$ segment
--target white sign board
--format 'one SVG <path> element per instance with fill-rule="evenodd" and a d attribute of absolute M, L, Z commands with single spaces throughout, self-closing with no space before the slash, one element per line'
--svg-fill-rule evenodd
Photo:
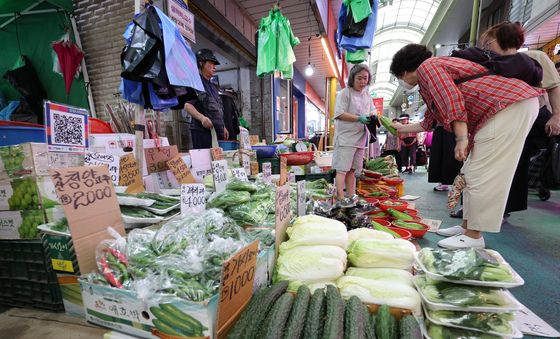
<path fill-rule="evenodd" d="M 217 161 L 212 161 L 211 165 L 212 167 L 212 172 L 214 183 L 215 191 L 219 193 L 225 190 L 227 183 L 227 160 L 219 160 Z"/>
<path fill-rule="evenodd" d="M 302 216 L 305 215 L 306 209 L 306 187 L 305 189 L 306 181 L 304 180 L 297 182 L 297 212 L 298 216 Z"/>
<path fill-rule="evenodd" d="M 168 14 L 170 18 L 174 21 L 182 36 L 194 43 L 196 43 L 195 34 L 195 19 L 194 14 L 189 11 L 185 5 L 182 0 L 167 0 L 168 8 Z"/>
<path fill-rule="evenodd" d="M 184 215 L 191 213 L 196 213 L 204 211 L 206 202 L 205 199 L 205 186 L 202 184 L 181 184 L 181 214 Z"/>
<path fill-rule="evenodd" d="M 266 183 L 271 183 L 272 167 L 271 163 L 269 162 L 267 162 L 262 164 L 262 168 L 263 178 Z"/>
<path fill-rule="evenodd" d="M 246 172 L 244 168 L 235 168 L 231 169 L 233 177 L 243 181 L 248 181 L 247 173 Z"/>
<path fill-rule="evenodd" d="M 560 333 L 529 309 L 525 307 L 523 309 L 517 312 L 514 321 L 517 328 L 521 330 L 525 334 L 536 336 L 549 337 L 560 337 Z"/>
<path fill-rule="evenodd" d="M 120 160 L 119 156 L 115 155 L 93 152 L 87 152 L 84 156 L 84 164 L 87 166 L 95 166 L 104 165 L 108 167 L 112 182 L 116 187 L 119 183 Z"/>

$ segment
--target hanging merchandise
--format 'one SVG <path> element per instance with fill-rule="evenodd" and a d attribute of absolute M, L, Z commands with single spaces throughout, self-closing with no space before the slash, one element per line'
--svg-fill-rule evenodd
<path fill-rule="evenodd" d="M 359 49 L 353 52 L 349 51 L 346 52 L 346 60 L 348 63 L 357 64 L 364 62 L 367 58 L 368 54 L 368 50 L 366 49 Z"/>
<path fill-rule="evenodd" d="M 372 12 L 367 19 L 367 24 L 363 36 L 357 37 L 347 36 L 343 34 L 342 29 L 345 25 L 348 11 L 348 7 L 343 3 L 339 14 L 339 24 L 337 34 L 338 48 L 350 51 L 355 51 L 359 49 L 367 49 L 371 48 L 376 28 L 377 15 L 378 11 L 378 4 L 379 0 L 373 0 L 373 3 L 371 7 Z"/>
<path fill-rule="evenodd" d="M 73 78 L 78 76 L 81 62 L 84 57 L 84 52 L 75 44 L 70 40 L 68 32 L 60 40 L 52 43 L 52 47 L 56 54 L 58 61 L 57 63 L 62 73 L 65 83 L 66 92 L 69 96 Z"/>
<path fill-rule="evenodd" d="M 262 18 L 259 26 L 258 37 L 257 77 L 272 73 L 276 70 L 282 72 L 283 79 L 291 79 L 293 75 L 293 64 L 296 60 L 293 48 L 301 42 L 293 33 L 288 19 L 283 16 L 278 8 L 270 10 L 268 16 Z"/>
<path fill-rule="evenodd" d="M 349 37 L 363 37 L 368 22 L 367 18 L 372 12 L 371 5 L 373 0 L 344 0 L 344 4 L 346 5 L 347 9 L 347 13 L 344 25 L 342 29 L 342 34 Z"/>
<path fill-rule="evenodd" d="M 186 86 L 200 91 L 204 90 L 196 64 L 196 57 L 181 35 L 173 22 L 160 10 L 154 6 L 148 5 L 143 13 L 137 15 L 127 28 L 124 34 L 126 45 L 121 54 L 122 74 L 122 82 L 121 87 L 124 99 L 154 109 L 164 109 L 176 106 L 178 102 L 177 97 L 186 93 Z"/>

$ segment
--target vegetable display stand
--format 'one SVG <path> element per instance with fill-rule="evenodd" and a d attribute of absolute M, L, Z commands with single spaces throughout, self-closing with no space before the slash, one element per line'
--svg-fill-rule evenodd
<path fill-rule="evenodd" d="M 62 295 L 57 281 L 57 277 L 52 267 L 49 253 L 43 246 L 41 240 L 0 240 L 0 304 L 18 307 L 30 307 L 41 308 L 56 311 L 63 311 Z"/>

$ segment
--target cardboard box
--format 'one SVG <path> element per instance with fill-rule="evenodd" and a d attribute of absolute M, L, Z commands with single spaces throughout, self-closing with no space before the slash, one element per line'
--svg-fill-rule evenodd
<path fill-rule="evenodd" d="M 62 300 L 64 305 L 65 313 L 71 316 L 82 318 L 85 318 L 85 313 L 82 296 L 80 284 L 78 280 L 79 277 L 75 275 L 58 274 L 57 276 L 58 282 L 62 296 Z"/>
<path fill-rule="evenodd" d="M 44 210 L 26 210 L 24 211 L 4 211 L 0 212 L 0 239 L 25 239 L 35 237 L 32 235 L 38 235 L 38 231 L 36 229 L 38 225 L 45 223 Z"/>
<path fill-rule="evenodd" d="M 42 240 L 44 246 L 49 252 L 51 258 L 53 269 L 59 273 L 63 273 L 75 275 L 80 275 L 79 267 L 73 245 L 72 239 L 70 235 L 66 236 L 51 234 L 47 233 L 43 233 Z"/>
<path fill-rule="evenodd" d="M 216 331 L 219 295 L 215 295 L 204 302 L 193 302 L 167 295 L 159 295 L 142 300 L 132 291 L 89 283 L 79 278 L 87 321 L 125 333 L 143 338 L 160 338 L 152 333 L 155 329 L 153 323 L 154 315 L 150 309 L 152 307 L 158 307 L 162 304 L 171 303 L 181 311 L 190 315 L 199 321 L 208 329 L 204 331 L 205 338 L 217 338 Z M 260 252 L 257 258 L 257 266 L 255 272 L 254 289 L 259 283 L 259 286 L 269 281 L 271 276 L 270 272 L 269 259 L 272 253 L 273 258 L 274 246 Z M 266 282 L 263 277 L 268 274 Z"/>
<path fill-rule="evenodd" d="M 0 181 L 0 210 L 8 211 L 9 210 L 15 211 L 20 210 L 35 209 L 39 209 L 40 205 L 38 189 L 36 182 L 36 177 L 32 176 L 23 178 Z"/>

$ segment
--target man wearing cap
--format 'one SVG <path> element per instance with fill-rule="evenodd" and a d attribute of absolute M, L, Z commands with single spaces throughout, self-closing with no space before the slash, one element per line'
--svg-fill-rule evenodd
<path fill-rule="evenodd" d="M 205 149 L 212 148 L 212 140 L 211 131 L 213 127 L 216 131 L 218 140 L 227 140 L 229 136 L 228 132 L 224 126 L 223 113 L 223 105 L 218 90 L 217 86 L 209 81 L 214 76 L 216 69 L 216 65 L 220 64 L 212 51 L 208 49 L 201 49 L 196 54 L 197 62 L 205 92 L 201 92 L 197 93 L 197 99 L 191 103 L 185 103 L 185 110 L 192 116 L 191 131 L 192 141 L 194 149 Z"/>

